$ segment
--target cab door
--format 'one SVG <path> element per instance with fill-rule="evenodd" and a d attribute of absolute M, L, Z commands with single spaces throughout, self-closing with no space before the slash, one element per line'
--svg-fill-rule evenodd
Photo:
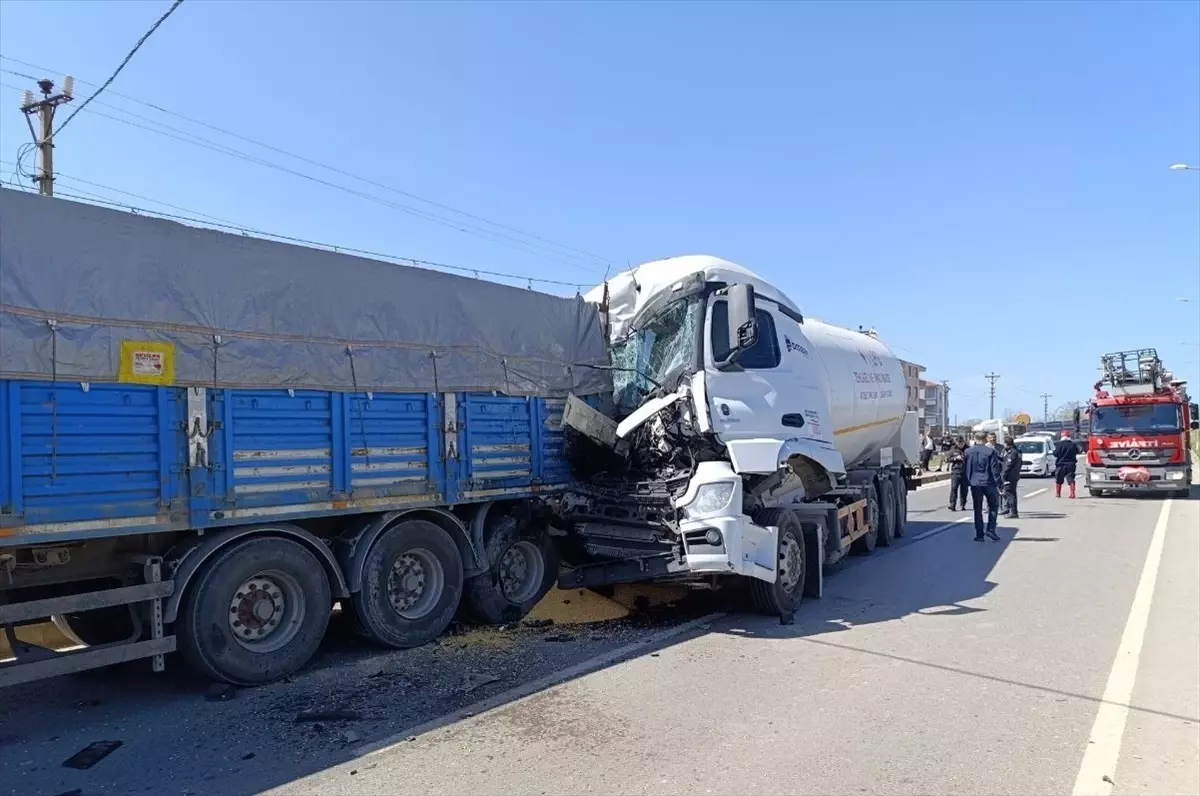
<path fill-rule="evenodd" d="M 727 301 L 715 293 L 711 298 L 705 325 L 705 375 L 707 399 L 713 430 L 728 447 L 736 469 L 745 472 L 770 472 L 778 467 L 780 454 L 785 449 L 811 457 L 832 472 L 844 472 L 844 464 L 833 443 L 833 432 L 825 372 L 813 354 L 799 322 L 774 302 L 758 296 L 755 312 L 759 335 L 754 346 L 745 352 L 732 369 L 718 370 L 714 363 L 725 358 L 731 348 Z"/>

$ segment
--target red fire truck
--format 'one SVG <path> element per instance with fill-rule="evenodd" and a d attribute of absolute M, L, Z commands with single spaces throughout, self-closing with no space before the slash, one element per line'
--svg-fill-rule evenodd
<path fill-rule="evenodd" d="M 1098 497 L 1110 492 L 1143 491 L 1165 492 L 1169 495 L 1187 497 L 1194 463 L 1189 441 L 1192 431 L 1200 427 L 1200 410 L 1196 403 L 1189 403 L 1184 382 L 1176 380 L 1164 367 L 1155 350 L 1149 348 L 1105 354 L 1101 358 L 1103 377 L 1094 387 L 1095 395 L 1089 405 L 1090 434 L 1087 452 L 1086 478 L 1090 495 Z"/>

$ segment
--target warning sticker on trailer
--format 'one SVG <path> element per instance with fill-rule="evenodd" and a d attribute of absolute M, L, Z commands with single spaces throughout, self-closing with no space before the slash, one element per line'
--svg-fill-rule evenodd
<path fill-rule="evenodd" d="M 175 346 L 171 343 L 144 341 L 122 340 L 121 345 L 119 378 L 120 382 L 160 385 L 169 385 L 174 383 L 175 375 Z"/>

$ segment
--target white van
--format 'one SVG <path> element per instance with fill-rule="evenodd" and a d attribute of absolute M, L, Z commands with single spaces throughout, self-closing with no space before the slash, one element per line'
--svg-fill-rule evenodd
<path fill-rule="evenodd" d="M 1022 436 L 1014 440 L 1016 448 L 1020 451 L 1022 459 L 1021 476 L 1036 476 L 1047 477 L 1053 475 L 1055 468 L 1055 462 L 1053 452 L 1055 442 L 1052 436 L 1040 434 Z"/>

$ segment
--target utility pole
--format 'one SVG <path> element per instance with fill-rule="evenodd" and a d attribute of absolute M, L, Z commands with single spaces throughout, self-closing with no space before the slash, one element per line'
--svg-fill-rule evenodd
<path fill-rule="evenodd" d="M 995 401 L 996 391 L 995 382 L 1002 376 L 993 372 L 994 373 L 985 374 L 985 376 L 990 382 L 990 411 L 989 418 L 995 418 Z"/>
<path fill-rule="evenodd" d="M 1044 422 L 1048 422 L 1048 399 L 1053 396 L 1050 394 L 1043 394 L 1039 397 L 1043 397 L 1044 407 L 1044 416 L 1043 418 Z"/>
<path fill-rule="evenodd" d="M 74 80 L 70 75 L 64 79 L 64 87 L 62 92 L 55 94 L 53 82 L 47 79 L 36 81 L 43 96 L 42 100 L 35 100 L 34 95 L 31 91 L 26 91 L 21 109 L 25 115 L 32 136 L 39 151 L 39 173 L 34 178 L 42 195 L 53 196 L 54 169 L 53 164 L 53 121 L 56 107 L 72 100 Z M 34 126 L 32 118 L 36 114 L 39 120 L 38 129 Z"/>

